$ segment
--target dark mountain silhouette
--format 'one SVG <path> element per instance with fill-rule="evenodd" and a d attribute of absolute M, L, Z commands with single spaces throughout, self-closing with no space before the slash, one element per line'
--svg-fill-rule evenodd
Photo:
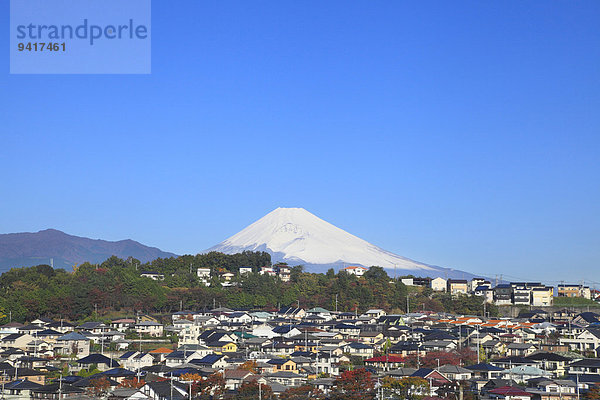
<path fill-rule="evenodd" d="M 16 267 L 30 266 L 42 264 L 50 264 L 52 259 L 55 268 L 69 268 L 76 264 L 80 264 L 86 261 L 93 263 L 101 262 L 113 255 L 125 259 L 131 256 L 143 262 L 151 261 L 157 258 L 166 258 L 176 256 L 172 253 L 164 252 L 157 248 L 146 246 L 130 239 L 117 241 L 98 240 L 70 235 L 54 229 L 47 229 L 34 233 L 20 233 L 0 234 L 0 272 Z"/>

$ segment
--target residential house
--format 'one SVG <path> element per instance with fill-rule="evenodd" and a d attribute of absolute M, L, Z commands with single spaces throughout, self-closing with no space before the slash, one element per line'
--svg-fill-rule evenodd
<path fill-rule="evenodd" d="M 306 312 L 303 308 L 295 307 L 289 306 L 291 307 L 284 307 L 279 310 L 278 313 L 280 317 L 288 319 L 296 319 L 300 320 L 304 318 L 306 316 Z"/>
<path fill-rule="evenodd" d="M 374 345 L 378 343 L 383 340 L 384 336 L 385 335 L 381 332 L 373 331 L 361 331 L 359 335 L 359 340 L 363 343 L 367 344 Z"/>
<path fill-rule="evenodd" d="M 122 319 L 118 319 L 111 321 L 110 328 L 117 331 L 122 332 L 124 332 L 129 329 L 133 327 L 134 327 L 136 321 L 134 319 L 128 318 L 120 318 Z"/>
<path fill-rule="evenodd" d="M 159 337 L 163 336 L 164 332 L 164 326 L 159 323 L 151 321 L 143 321 L 135 324 L 134 327 L 135 331 L 140 334 L 155 337 Z"/>
<path fill-rule="evenodd" d="M 533 396 L 532 394 L 521 389 L 517 387 L 507 386 L 490 390 L 488 393 L 489 398 L 492 399 L 515 400 L 530 400 Z"/>
<path fill-rule="evenodd" d="M 128 351 L 120 356 L 118 360 L 121 363 L 122 367 L 131 370 L 136 371 L 144 367 L 152 366 L 154 362 L 154 357 L 148 353 L 144 353 L 137 351 Z"/>
<path fill-rule="evenodd" d="M 198 360 L 193 360 L 193 364 L 197 365 L 200 367 L 216 369 L 221 369 L 226 368 L 229 364 L 225 355 L 219 354 L 209 354 Z"/>
<path fill-rule="evenodd" d="M 239 273 L 241 276 L 244 275 L 250 274 L 253 272 L 253 268 L 252 267 L 242 266 L 243 267 L 239 267 Z"/>
<path fill-rule="evenodd" d="M 223 372 L 223 376 L 225 380 L 225 386 L 227 390 L 236 391 L 249 377 L 253 376 L 253 373 L 249 371 L 241 369 L 225 369 Z"/>
<path fill-rule="evenodd" d="M 445 364 L 436 369 L 436 370 L 441 373 L 446 377 L 451 380 L 458 381 L 465 381 L 470 380 L 474 373 L 470 370 L 456 365 Z"/>
<path fill-rule="evenodd" d="M 275 277 L 277 275 L 275 270 L 271 267 L 265 267 L 261 267 L 261 268 L 259 272 L 260 275 L 266 275 Z"/>
<path fill-rule="evenodd" d="M 78 370 L 84 369 L 89 370 L 92 365 L 96 365 L 96 368 L 101 371 L 106 371 L 110 369 L 119 367 L 119 363 L 116 361 L 104 355 L 100 354 L 94 353 L 77 360 Z"/>
<path fill-rule="evenodd" d="M 29 343 L 35 340 L 35 337 L 29 334 L 18 333 L 14 333 L 4 337 L 0 342 L 0 346 L 2 349 L 15 348 L 19 349 L 26 350 Z"/>
<path fill-rule="evenodd" d="M 58 337 L 56 340 L 53 348 L 55 355 L 64 355 L 62 356 L 74 355 L 80 357 L 87 357 L 90 353 L 90 339 L 78 332 L 71 332 Z"/>
<path fill-rule="evenodd" d="M 446 291 L 447 289 L 447 280 L 440 277 L 438 277 L 431 280 L 431 288 L 435 291 Z"/>
<path fill-rule="evenodd" d="M 478 377 L 487 380 L 493 379 L 501 377 L 504 370 L 504 368 L 496 366 L 491 364 L 485 363 L 476 364 L 465 367 L 471 371 L 472 371 L 474 377 Z"/>
<path fill-rule="evenodd" d="M 559 343 L 564 345 L 568 345 L 571 350 L 576 350 L 583 353 L 595 353 L 596 349 L 600 346 L 600 328 L 589 328 L 572 338 L 566 337 L 559 337 Z"/>
<path fill-rule="evenodd" d="M 349 354 L 353 356 L 357 356 L 365 358 L 369 358 L 373 357 L 374 353 L 374 347 L 370 345 L 358 342 L 351 342 L 344 346 L 344 352 Z"/>
<path fill-rule="evenodd" d="M 448 279 L 447 284 L 447 292 L 453 295 L 466 294 L 467 294 L 468 290 L 468 284 L 467 280 L 457 279 Z"/>
<path fill-rule="evenodd" d="M 510 343 L 506 348 L 506 352 L 507 356 L 515 356 L 524 357 L 529 355 L 536 351 L 537 347 L 533 344 L 529 343 Z"/>
<path fill-rule="evenodd" d="M 490 282 L 483 278 L 473 278 L 469 283 L 469 292 L 471 293 L 475 292 L 476 288 L 479 287 L 486 287 L 491 288 L 491 284 Z"/>
<path fill-rule="evenodd" d="M 361 266 L 349 266 L 341 269 L 340 271 L 349 274 L 354 275 L 358 277 L 362 277 L 368 270 L 368 269 Z"/>
<path fill-rule="evenodd" d="M 600 359 L 594 358 L 592 359 L 582 359 L 574 362 L 569 365 L 568 370 L 569 375 L 600 375 Z"/>
<path fill-rule="evenodd" d="M 156 381 L 148 382 L 140 388 L 140 391 L 150 399 L 155 400 L 183 400 L 187 398 L 188 386 L 175 381 L 170 380 L 168 381 Z"/>
<path fill-rule="evenodd" d="M 291 359 L 275 358 L 276 359 L 271 359 L 266 363 L 272 366 L 272 372 L 287 371 L 296 373 L 298 372 L 297 363 Z"/>

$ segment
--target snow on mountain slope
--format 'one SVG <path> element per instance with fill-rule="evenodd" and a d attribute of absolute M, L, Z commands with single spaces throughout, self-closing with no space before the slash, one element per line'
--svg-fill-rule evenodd
<path fill-rule="evenodd" d="M 283 261 L 293 264 L 340 266 L 346 265 L 379 266 L 386 268 L 394 268 L 422 276 L 451 276 L 457 273 L 448 274 L 449 269 L 432 266 L 417 262 L 382 249 L 339 228 L 321 219 L 302 208 L 278 208 L 219 244 L 205 251 L 217 251 L 230 254 L 246 251 L 267 251 L 272 255 L 274 262 Z"/>

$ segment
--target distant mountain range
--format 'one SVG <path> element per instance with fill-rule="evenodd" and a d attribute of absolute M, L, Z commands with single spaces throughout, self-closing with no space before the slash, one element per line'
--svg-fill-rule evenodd
<path fill-rule="evenodd" d="M 277 208 L 238 233 L 205 251 L 215 251 L 232 254 L 244 251 L 265 251 L 271 254 L 273 262 L 286 262 L 291 265 L 303 264 L 310 272 L 322 272 L 329 268 L 337 269 L 350 265 L 358 265 L 366 267 L 378 266 L 388 269 L 388 274 L 393 275 L 394 271 L 400 276 L 410 274 L 421 277 L 438 277 L 462 279 L 469 279 L 476 276 L 467 272 L 430 265 L 400 256 L 380 248 L 341 229 L 321 219 L 302 208 Z"/>
<path fill-rule="evenodd" d="M 52 259 L 55 268 L 69 268 L 76 264 L 80 264 L 86 261 L 93 263 L 101 262 L 113 255 L 125 259 L 131 256 L 143 262 L 151 261 L 157 258 L 165 258 L 177 256 L 172 253 L 162 251 L 154 247 L 149 247 L 132 240 L 110 241 L 93 239 L 70 235 L 54 229 L 48 229 L 33 233 L 20 233 L 0 234 L 0 272 L 16 267 L 30 266 L 42 264 L 50 264 Z"/>

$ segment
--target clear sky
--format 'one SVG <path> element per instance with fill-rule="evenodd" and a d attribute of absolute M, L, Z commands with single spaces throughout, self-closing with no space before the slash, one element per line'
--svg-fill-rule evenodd
<path fill-rule="evenodd" d="M 0 80 L 0 233 L 56 228 L 71 234 L 110 240 L 129 238 L 176 253 L 197 253 L 219 242 L 277 207 L 302 207 L 349 232 L 393 252 L 426 263 L 514 279 L 557 281 L 600 281 L 600 5 L 598 1 L 427 2 L 373 1 L 252 1 L 154 0 L 152 6 L 152 75 L 8 75 L 8 34 L 0 38 L 5 60 Z M 0 27 L 8 27 L 8 1 L 2 1 Z"/>

